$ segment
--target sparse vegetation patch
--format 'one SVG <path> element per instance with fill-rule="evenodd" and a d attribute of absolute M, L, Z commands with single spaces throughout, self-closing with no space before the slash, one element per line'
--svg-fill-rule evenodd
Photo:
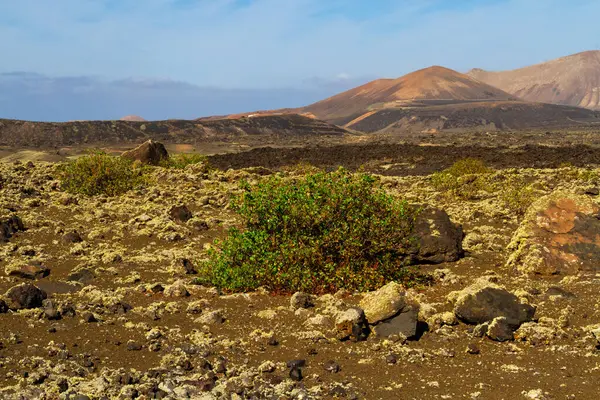
<path fill-rule="evenodd" d="M 103 194 L 109 196 L 114 196 L 119 195 L 144 184 L 147 180 L 144 173 L 146 168 L 128 159 L 120 157 L 113 157 L 101 151 L 94 151 L 88 155 L 80 157 L 73 161 L 63 164 L 58 167 L 59 176 L 62 190 L 74 194 L 80 194 L 91 196 Z"/>
<path fill-rule="evenodd" d="M 467 200 L 472 200 L 477 198 L 478 193 L 482 190 L 489 190 L 489 185 L 486 179 L 488 174 L 492 173 L 492 170 L 486 166 L 484 162 L 478 159 L 471 158 L 467 158 L 456 162 L 450 167 L 442 171 L 432 175 L 432 184 L 438 190 L 446 192 L 456 197 Z"/>

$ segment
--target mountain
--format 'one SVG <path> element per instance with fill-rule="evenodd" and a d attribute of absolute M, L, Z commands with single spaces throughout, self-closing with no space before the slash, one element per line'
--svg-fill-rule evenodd
<path fill-rule="evenodd" d="M 480 69 L 474 69 L 468 72 L 469 76 L 501 89 L 524 100 L 575 106 L 587 108 L 594 110 L 600 110 L 600 51 L 587 51 L 546 62 L 510 71 L 493 72 Z"/>
<path fill-rule="evenodd" d="M 342 124 L 369 112 L 411 104 L 415 101 L 448 101 L 459 102 L 468 101 L 515 100 L 515 97 L 501 90 L 479 81 L 471 76 L 465 75 L 453 70 L 438 66 L 434 66 L 416 71 L 396 79 L 379 79 L 302 108 L 298 111 L 332 122 Z"/>

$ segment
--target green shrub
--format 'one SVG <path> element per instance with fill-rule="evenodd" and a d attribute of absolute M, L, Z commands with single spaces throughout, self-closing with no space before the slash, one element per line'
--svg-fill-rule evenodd
<path fill-rule="evenodd" d="M 377 288 L 391 280 L 397 280 L 408 284 L 422 282 L 422 276 L 405 268 L 407 256 L 415 244 L 412 232 L 418 210 L 404 201 L 395 199 L 384 191 L 375 177 L 365 174 L 352 174 L 342 168 L 333 173 L 317 172 L 288 181 L 277 174 L 256 185 L 242 184 L 243 194 L 232 202 L 232 208 L 238 212 L 244 223 L 244 230 L 231 229 L 224 241 L 217 241 L 214 248 L 209 251 L 209 260 L 202 263 L 200 283 L 209 284 L 230 291 L 245 291 L 263 287 L 275 292 L 289 293 L 299 290 L 318 293 L 333 292 L 343 288 L 350 290 L 368 290 Z"/>
<path fill-rule="evenodd" d="M 481 160 L 471 158 L 467 158 L 456 162 L 450 167 L 442 171 L 433 174 L 431 180 L 434 187 L 438 190 L 446 192 L 456 197 L 468 200 L 477 198 L 477 194 L 482 190 L 489 191 L 489 184 L 487 181 L 486 176 L 492 172 Z"/>
<path fill-rule="evenodd" d="M 207 163 L 207 157 L 203 155 L 199 154 L 186 154 L 182 153 L 170 157 L 166 160 L 162 161 L 160 165 L 166 168 L 184 169 L 186 166 L 194 164 L 203 163 Z"/>
<path fill-rule="evenodd" d="M 532 186 L 528 184 L 525 180 L 519 177 L 511 176 L 506 181 L 498 183 L 497 188 L 498 193 L 501 200 L 507 208 L 519 216 L 523 216 L 532 203 L 538 198 Z"/>
<path fill-rule="evenodd" d="M 114 196 L 122 194 L 134 188 L 142 185 L 147 182 L 144 173 L 144 168 L 128 159 L 120 157 L 114 157 L 100 151 L 96 151 L 84 156 L 80 157 L 75 160 L 59 166 L 58 171 L 62 190 L 70 193 L 91 196 L 102 194 L 109 196 Z"/>

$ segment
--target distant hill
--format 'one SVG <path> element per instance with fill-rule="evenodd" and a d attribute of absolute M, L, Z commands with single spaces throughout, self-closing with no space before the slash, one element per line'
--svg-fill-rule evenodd
<path fill-rule="evenodd" d="M 135 121 L 139 122 L 146 121 L 145 119 L 139 116 L 135 115 L 128 115 L 123 117 L 119 120 L 124 121 Z"/>
<path fill-rule="evenodd" d="M 501 89 L 524 100 L 575 106 L 587 108 L 594 110 L 600 110 L 600 51 L 587 51 L 535 65 L 509 71 L 493 72 L 478 69 L 474 69 L 468 72 L 469 76 Z"/>
<path fill-rule="evenodd" d="M 18 120 L 0 120 L 0 146 L 5 146 L 42 149 L 64 146 L 78 146 L 109 145 L 129 143 L 139 143 L 149 139 L 153 139 L 167 143 L 189 144 L 223 140 L 233 140 L 244 137 L 260 135 L 293 138 L 324 136 L 341 136 L 348 132 L 342 128 L 319 120 L 293 114 L 274 116 L 263 116 L 251 118 L 206 120 L 202 121 L 178 120 L 140 122 L 134 121 L 83 121 L 60 123 L 22 121 Z"/>

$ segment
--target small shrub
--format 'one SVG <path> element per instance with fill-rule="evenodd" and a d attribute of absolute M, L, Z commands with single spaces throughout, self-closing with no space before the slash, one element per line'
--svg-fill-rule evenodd
<path fill-rule="evenodd" d="M 146 181 L 144 173 L 144 168 L 135 164 L 130 160 L 120 157 L 114 157 L 100 151 L 96 151 L 84 156 L 80 157 L 75 160 L 59 166 L 58 171 L 62 190 L 74 194 L 80 194 L 91 196 L 102 194 L 109 196 L 114 196 L 122 194 L 136 187 L 143 185 Z"/>
<path fill-rule="evenodd" d="M 537 198 L 537 196 L 532 186 L 527 184 L 524 179 L 517 177 L 511 177 L 506 181 L 498 185 L 497 189 L 501 200 L 507 208 L 519 216 L 523 216 L 531 205 Z"/>
<path fill-rule="evenodd" d="M 365 174 L 352 174 L 342 168 L 335 172 L 317 172 L 292 180 L 283 179 L 280 175 L 271 176 L 257 185 L 242 184 L 243 193 L 232 202 L 232 208 L 240 214 L 245 230 L 231 229 L 225 239 L 215 243 L 216 247 L 209 251 L 209 260 L 202 264 L 199 283 L 208 284 L 231 291 L 253 290 L 261 286 L 275 292 L 293 292 L 299 290 L 318 293 L 333 292 L 343 288 L 350 290 L 368 290 L 377 288 L 393 279 L 407 284 L 421 282 L 415 272 L 405 269 L 407 256 L 414 247 L 413 228 L 418 211 L 404 201 L 396 199 L 385 192 L 375 177 Z"/>
<path fill-rule="evenodd" d="M 489 184 L 485 177 L 492 172 L 481 160 L 471 158 L 467 158 L 456 162 L 450 167 L 440 172 L 434 173 L 431 179 L 433 186 L 437 189 L 448 193 L 456 197 L 469 200 L 477 198 L 477 194 L 482 190 L 489 191 Z"/>
<path fill-rule="evenodd" d="M 207 157 L 203 155 L 199 154 L 186 154 L 182 153 L 170 157 L 166 160 L 162 161 L 160 165 L 166 168 L 184 169 L 186 166 L 194 164 L 205 163 L 207 162 Z"/>

